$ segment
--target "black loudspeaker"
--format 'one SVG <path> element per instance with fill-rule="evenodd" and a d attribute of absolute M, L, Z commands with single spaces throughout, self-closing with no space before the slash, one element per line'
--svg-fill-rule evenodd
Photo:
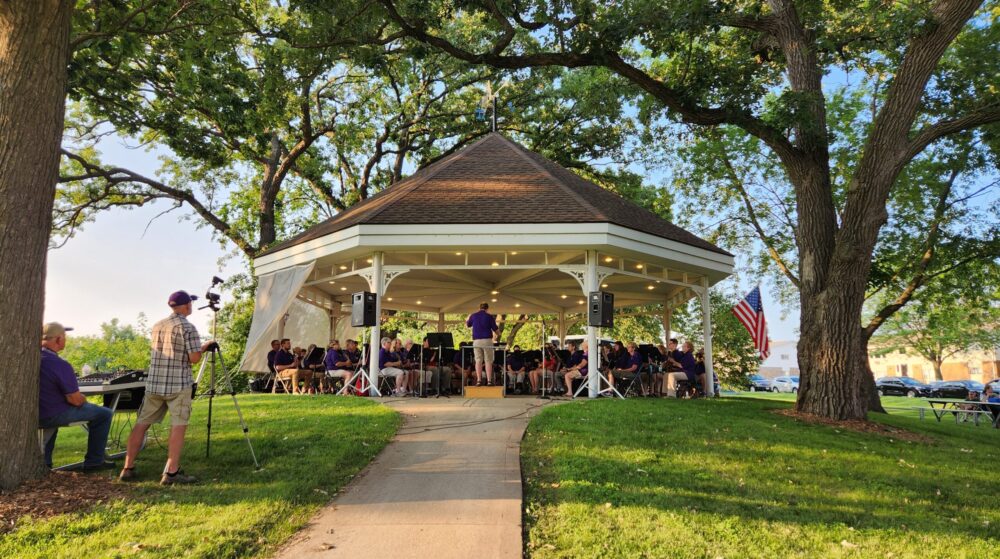
<path fill-rule="evenodd" d="M 599 327 L 613 327 L 614 296 L 613 293 L 599 291 L 589 293 L 588 325 Z"/>
<path fill-rule="evenodd" d="M 364 291 L 352 294 L 352 306 L 351 321 L 352 327 L 368 327 L 376 325 L 376 294 Z"/>

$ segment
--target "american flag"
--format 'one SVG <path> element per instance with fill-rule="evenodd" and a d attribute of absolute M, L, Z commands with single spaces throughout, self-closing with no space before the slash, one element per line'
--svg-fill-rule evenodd
<path fill-rule="evenodd" d="M 756 348 L 760 353 L 762 359 L 766 359 L 769 355 L 769 344 L 766 323 L 762 305 L 759 285 L 749 292 L 738 304 L 733 307 L 732 312 L 749 332 Z"/>

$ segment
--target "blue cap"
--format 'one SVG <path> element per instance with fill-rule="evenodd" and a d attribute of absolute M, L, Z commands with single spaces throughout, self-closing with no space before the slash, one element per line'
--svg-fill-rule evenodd
<path fill-rule="evenodd" d="M 168 305 L 172 307 L 181 306 L 191 303 L 193 301 L 199 298 L 196 296 L 190 295 L 185 291 L 181 290 L 171 294 L 168 300 Z"/>

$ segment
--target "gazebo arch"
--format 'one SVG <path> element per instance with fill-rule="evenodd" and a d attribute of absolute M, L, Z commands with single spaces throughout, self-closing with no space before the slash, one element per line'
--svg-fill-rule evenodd
<path fill-rule="evenodd" d="M 261 370 L 266 345 L 292 301 L 276 302 L 275 298 L 297 298 L 329 314 L 331 334 L 349 310 L 351 293 L 366 290 L 376 293 L 379 316 L 386 309 L 436 313 L 441 329 L 445 314 L 472 311 L 480 300 L 490 301 L 492 312 L 527 314 L 552 313 L 561 317 L 586 311 L 588 292 L 606 290 L 615 294 L 617 308 L 662 303 L 664 328 L 669 335 L 671 310 L 693 297 L 701 297 L 704 320 L 706 370 L 711 371 L 711 328 L 707 289 L 733 272 L 733 255 L 494 132 L 477 142 L 437 162 L 330 219 L 262 253 L 253 263 L 260 280 L 253 324 L 242 366 L 247 370 Z M 591 359 L 589 394 L 598 395 L 597 359 Z M 591 351 L 596 352 L 597 328 L 587 327 Z M 379 326 L 373 328 L 370 351 L 377 355 Z M 711 375 L 706 375 L 706 393 L 712 393 Z"/>

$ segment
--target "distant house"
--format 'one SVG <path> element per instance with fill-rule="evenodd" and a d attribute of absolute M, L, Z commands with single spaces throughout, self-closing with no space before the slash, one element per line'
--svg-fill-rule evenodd
<path fill-rule="evenodd" d="M 973 350 L 952 355 L 943 362 L 941 367 L 943 380 L 971 380 L 979 382 L 985 382 L 1000 377 L 1000 346 L 984 350 Z M 869 350 L 869 364 L 876 378 L 887 376 L 906 376 L 925 382 L 931 382 L 935 380 L 934 366 L 932 362 L 909 352 L 892 352 L 881 356 Z"/>
<path fill-rule="evenodd" d="M 760 365 L 759 374 L 770 379 L 780 376 L 797 376 L 799 372 L 797 360 L 797 340 L 770 340 L 770 356 Z"/>

